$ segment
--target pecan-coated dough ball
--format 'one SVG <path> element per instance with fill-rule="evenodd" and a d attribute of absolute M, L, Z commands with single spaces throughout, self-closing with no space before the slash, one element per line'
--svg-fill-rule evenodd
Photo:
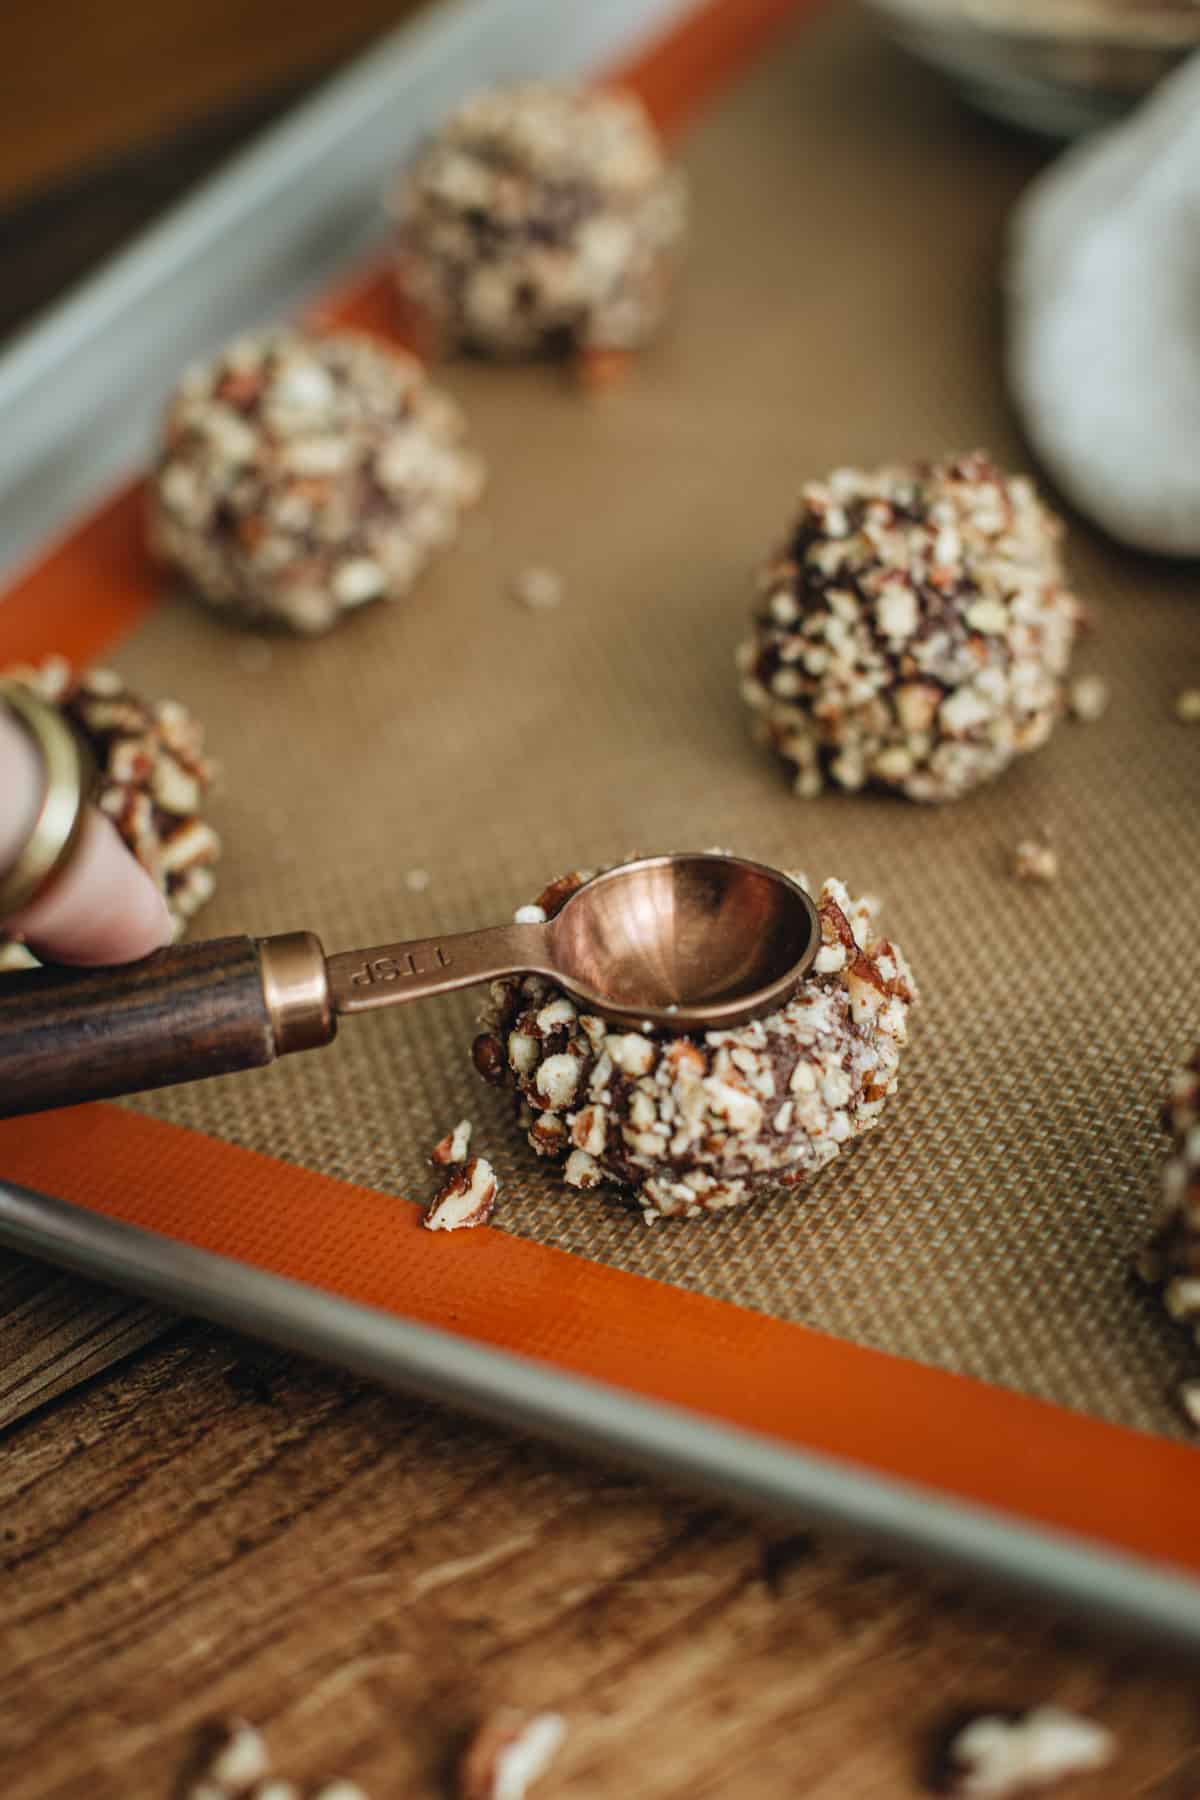
<path fill-rule="evenodd" d="M 632 93 L 527 83 L 480 92 L 455 110 L 407 173 L 398 188 L 397 280 L 403 296 L 423 311 L 443 341 L 503 357 L 550 349 L 621 351 L 640 347 L 657 331 L 666 313 L 687 222 L 683 177 L 666 163 L 658 138 L 639 100 Z"/>
<path fill-rule="evenodd" d="M 812 969 L 789 1004 L 761 1020 L 693 1036 L 656 1038 L 606 1025 L 541 976 L 511 977 L 495 982 L 473 1051 L 477 1068 L 490 1082 L 517 1090 L 530 1143 L 538 1153 L 561 1162 L 567 1184 L 586 1190 L 608 1182 L 631 1192 L 648 1220 L 735 1207 L 764 1187 L 799 1184 L 877 1123 L 896 1082 L 915 986 L 901 951 L 875 932 L 872 901 L 851 899 L 840 882 L 830 879 L 819 893 L 822 946 Z M 553 884 L 522 917 L 552 916 L 587 875 L 579 872 Z"/>
<path fill-rule="evenodd" d="M 848 468 L 803 488 L 800 510 L 785 547 L 762 571 L 753 634 L 739 653 L 744 698 L 759 716 L 766 741 L 795 767 L 795 791 L 814 797 L 828 782 L 852 790 L 877 785 L 925 802 L 954 799 L 1046 741 L 1063 707 L 1063 681 L 1083 609 L 1066 585 L 1059 550 L 1062 528 L 1025 478 L 1007 476 L 979 452 L 939 463 L 885 468 L 869 475 Z"/>
<path fill-rule="evenodd" d="M 307 634 L 326 630 L 350 609 L 406 593 L 435 550 L 454 538 L 462 510 L 480 494 L 483 466 L 464 446 L 464 422 L 456 404 L 429 382 L 416 358 L 361 334 L 278 329 L 234 341 L 214 362 L 185 375 L 166 414 L 163 445 L 150 487 L 149 532 L 152 548 L 214 606 L 251 621 L 273 622 Z"/>

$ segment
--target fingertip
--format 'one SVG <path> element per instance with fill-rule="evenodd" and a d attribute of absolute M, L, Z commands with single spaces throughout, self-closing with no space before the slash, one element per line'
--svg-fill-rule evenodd
<path fill-rule="evenodd" d="M 132 866 L 132 876 L 127 883 L 127 894 L 121 911 L 115 912 L 108 924 L 108 945 L 103 960 L 120 962 L 137 960 L 171 943 L 175 934 L 174 923 L 159 886 L 138 862 L 126 851 L 126 859 Z M 126 879 L 124 872 L 121 879 L 124 886 Z"/>
<path fill-rule="evenodd" d="M 22 938 L 37 955 L 53 961 L 83 965 L 97 965 L 135 961 L 170 942 L 174 934 L 171 918 L 159 888 L 122 842 L 110 819 L 89 808 L 72 862 L 48 892 L 7 927 Z"/>

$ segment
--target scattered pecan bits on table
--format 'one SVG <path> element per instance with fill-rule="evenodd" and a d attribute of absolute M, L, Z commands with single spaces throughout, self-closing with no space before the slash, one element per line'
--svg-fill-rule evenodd
<path fill-rule="evenodd" d="M 213 363 L 186 373 L 167 411 L 162 450 L 150 485 L 149 532 L 152 548 L 211 604 L 248 620 L 272 622 L 306 634 L 325 631 L 347 612 L 376 599 L 394 599 L 407 592 L 434 552 L 454 539 L 462 511 L 480 495 L 484 466 L 464 445 L 465 425 L 457 406 L 427 379 L 419 362 L 402 350 L 354 332 L 313 333 L 283 328 L 236 340 Z"/>
<path fill-rule="evenodd" d="M 216 766 L 203 752 L 203 730 L 182 705 L 170 700 L 149 704 L 131 691 L 114 671 L 97 667 L 74 679 L 64 658 L 52 657 L 37 666 L 12 668 L 6 672 L 58 707 L 86 742 L 97 771 L 96 803 L 112 820 L 124 841 L 162 889 L 178 938 L 183 936 L 191 919 L 214 892 L 221 845 L 216 831 L 199 816 L 215 780 Z M 5 946 L 0 936 L 0 967 L 26 964 L 33 960 L 18 946 Z"/>
<path fill-rule="evenodd" d="M 532 1713 L 505 1708 L 485 1718 L 469 1744 L 460 1765 L 458 1784 L 459 1800 L 523 1800 L 527 1792 L 549 1766 L 567 1734 L 564 1718 L 553 1712 Z"/>
<path fill-rule="evenodd" d="M 243 1719 L 235 1717 L 211 1722 L 203 1727 L 187 1764 L 184 1780 L 179 1790 L 186 1800 L 247 1800 L 250 1795 L 258 1795 L 269 1775 L 270 1759 L 265 1741 L 257 1729 Z"/>
<path fill-rule="evenodd" d="M 631 93 L 527 83 L 478 93 L 455 109 L 399 183 L 393 205 L 397 215 L 396 276 L 403 300 L 427 321 L 437 341 L 504 357 L 547 351 L 572 352 L 584 369 L 597 354 L 635 350 L 655 335 L 666 317 L 686 227 L 686 197 L 682 177 L 668 164 L 642 103 Z"/>
<path fill-rule="evenodd" d="M 245 1720 L 233 1719 L 224 1724 L 224 1740 L 215 1745 L 207 1770 L 209 1778 L 222 1787 L 235 1790 L 251 1786 L 268 1773 L 269 1759 L 265 1743 L 259 1732 Z"/>
<path fill-rule="evenodd" d="M 508 977 L 493 983 L 473 1052 L 476 1068 L 490 1083 L 515 1088 L 528 1141 L 538 1153 L 562 1164 L 566 1184 L 585 1191 L 606 1183 L 632 1192 L 648 1221 L 738 1206 L 765 1186 L 799 1184 L 877 1122 L 896 1083 L 915 986 L 901 951 L 875 931 L 873 901 L 852 899 L 839 881 L 828 881 L 819 895 L 822 944 L 812 971 L 789 1004 L 768 1017 L 731 1029 L 663 1039 L 610 1027 L 540 976 Z M 550 917 L 588 876 L 580 870 L 554 883 L 524 913 Z"/>
<path fill-rule="evenodd" d="M 738 652 L 744 698 L 758 716 L 763 737 L 794 768 L 796 793 L 811 798 L 831 783 L 854 791 L 872 784 L 925 802 L 948 801 L 1001 772 L 1015 757 L 1043 745 L 1064 705 L 1063 682 L 1083 608 L 1067 587 L 1059 553 L 1060 525 L 1025 478 L 1005 475 L 981 451 L 939 463 L 887 468 L 868 474 L 845 468 L 805 487 L 789 541 L 761 573 L 753 634 Z"/>
<path fill-rule="evenodd" d="M 181 1800 L 302 1800 L 301 1790 L 294 1782 L 272 1774 L 268 1747 L 259 1731 L 243 1719 L 220 1720 L 203 1727 L 196 1745 L 187 1762 L 183 1778 L 176 1788 Z M 337 1778 L 305 1791 L 311 1800 L 368 1800 L 364 1791 L 352 1781 Z"/>
<path fill-rule="evenodd" d="M 1175 701 L 1175 713 L 1178 720 L 1186 724 L 1200 724 L 1200 688 L 1192 688 L 1179 691 Z"/>
<path fill-rule="evenodd" d="M 487 1223 L 494 1211 L 498 1185 L 492 1166 L 483 1157 L 473 1157 L 464 1163 L 453 1163 L 448 1178 L 431 1205 L 423 1220 L 425 1229 L 451 1231 L 476 1227 Z"/>
<path fill-rule="evenodd" d="M 1106 1767 L 1113 1759 L 1116 1744 L 1107 1729 L 1055 1706 L 1041 1706 L 1025 1714 L 979 1714 L 951 1732 L 942 1747 L 935 1779 L 936 1790 L 963 1800 L 1009 1800 L 1051 1787 L 1073 1776 Z"/>
<path fill-rule="evenodd" d="M 1149 1283 L 1161 1285 L 1164 1304 L 1171 1318 L 1189 1327 L 1200 1344 L 1200 1047 L 1172 1077 L 1163 1120 L 1172 1140 L 1165 1167 L 1162 1209 L 1153 1238 L 1137 1259 L 1138 1273 Z M 1182 1383 L 1179 1392 L 1180 1405 L 1192 1423 L 1200 1425 L 1200 1382 L 1190 1378 Z"/>

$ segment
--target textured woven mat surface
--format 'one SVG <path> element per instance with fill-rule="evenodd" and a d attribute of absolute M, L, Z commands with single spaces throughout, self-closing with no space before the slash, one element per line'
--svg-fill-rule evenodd
<path fill-rule="evenodd" d="M 615 1204 L 565 1191 L 516 1136 L 505 1099 L 483 1088 L 470 1069 L 471 996 L 347 1022 L 335 1047 L 253 1074 L 148 1096 L 134 1104 L 179 1123 L 393 1193 L 428 1194 L 427 1148 L 464 1112 L 503 1179 L 500 1224 L 599 1259 L 1151 1430 L 1178 1430 L 1168 1395 L 1187 1348 L 1125 1271 L 1158 1187 L 1158 1109 L 1167 1069 L 1195 1032 L 1199 735 L 1173 722 L 1173 693 L 1200 678 L 1200 618 L 1193 575 L 1128 556 L 1075 528 L 1069 560 L 1098 625 L 1078 664 L 1110 678 L 1115 701 L 1101 724 L 1062 726 L 1049 747 L 991 787 L 942 812 L 869 797 L 800 802 L 750 739 L 732 667 L 756 561 L 782 530 L 800 480 L 833 466 L 984 445 L 1013 464 L 1024 460 L 1000 387 L 997 285 L 1003 219 L 1039 153 L 973 118 L 843 9 L 830 9 L 724 99 L 682 145 L 695 188 L 695 245 L 679 327 L 623 387 L 585 399 L 551 370 L 454 366 L 447 375 L 493 468 L 490 492 L 461 539 L 403 607 L 367 610 L 323 642 L 272 642 L 270 667 L 250 670 L 243 639 L 186 602 L 168 604 L 114 658 L 148 694 L 176 694 L 202 717 L 227 774 L 213 816 L 227 843 L 219 896 L 201 918 L 206 932 L 315 928 L 330 948 L 501 920 L 556 872 L 642 850 L 717 844 L 879 893 L 925 993 L 897 1098 L 883 1125 L 806 1189 L 728 1217 L 647 1228 Z M 1063 874 L 1051 889 L 1019 887 L 1007 872 L 1012 845 L 1043 823 L 1054 828 Z M 529 613 L 508 597 L 510 577 L 531 562 L 551 564 L 567 584 L 558 612 Z M 405 885 L 411 869 L 430 872 L 424 894 Z"/>

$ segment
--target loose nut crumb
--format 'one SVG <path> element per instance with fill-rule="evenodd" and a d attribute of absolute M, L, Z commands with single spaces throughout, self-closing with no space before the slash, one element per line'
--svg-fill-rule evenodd
<path fill-rule="evenodd" d="M 1068 692 L 1068 702 L 1073 716 L 1082 722 L 1097 722 L 1107 709 L 1110 698 L 1110 691 L 1106 682 L 1099 675 L 1081 675 L 1071 683 Z"/>
<path fill-rule="evenodd" d="M 484 1225 L 493 1214 L 497 1190 L 497 1182 L 491 1166 L 484 1158 L 476 1157 L 455 1168 L 424 1217 L 423 1224 L 426 1229 L 450 1231 Z"/>
<path fill-rule="evenodd" d="M 189 1761 L 190 1780 L 186 1773 L 180 1790 L 187 1800 L 300 1800 L 300 1789 L 292 1781 L 270 1774 L 270 1758 L 261 1733 L 242 1718 L 232 1718 L 207 1724 Z M 313 1800 L 368 1800 L 363 1791 L 353 1782 L 338 1779 L 325 1783 L 313 1795 Z"/>
<path fill-rule="evenodd" d="M 211 1721 L 203 1727 L 188 1759 L 182 1780 L 182 1791 L 189 1800 L 259 1800 L 269 1775 L 270 1761 L 265 1742 L 257 1729 L 242 1718 L 232 1717 Z M 266 1800 L 288 1800 L 288 1796 L 268 1795 Z"/>
<path fill-rule="evenodd" d="M 264 1777 L 270 1765 L 262 1735 L 243 1719 L 229 1719 L 227 1740 L 209 1764 L 209 1776 L 223 1787 L 246 1787 Z"/>
<path fill-rule="evenodd" d="M 1016 847 L 1014 854 L 1014 873 L 1019 880 L 1046 883 L 1056 880 L 1059 872 L 1058 854 L 1044 838 L 1022 840 Z"/>
<path fill-rule="evenodd" d="M 964 1800 L 998 1800 L 1050 1786 L 1073 1775 L 1107 1767 L 1116 1749 L 1112 1734 L 1103 1727 L 1054 1706 L 1042 1706 L 1022 1716 L 978 1715 L 954 1735 L 946 1749 L 941 1790 Z"/>
<path fill-rule="evenodd" d="M 186 1788 L 186 1800 L 236 1800 L 261 1800 L 301 1800 L 300 1789 L 289 1780 L 269 1776 L 249 1787 L 238 1787 L 235 1791 L 210 1780 L 203 1780 Z"/>
<path fill-rule="evenodd" d="M 1182 690 L 1176 697 L 1175 710 L 1177 718 L 1186 725 L 1200 723 L 1200 688 Z"/>
<path fill-rule="evenodd" d="M 411 892 L 420 893 L 427 891 L 431 883 L 431 877 L 428 871 L 422 868 L 415 868 L 408 871 L 405 876 L 405 885 Z"/>
<path fill-rule="evenodd" d="M 430 1161 L 436 1167 L 464 1164 L 467 1160 L 468 1148 L 473 1127 L 469 1119 L 464 1118 L 436 1145 L 430 1155 Z"/>
<path fill-rule="evenodd" d="M 560 606 L 563 596 L 563 583 L 561 577 L 551 568 L 540 566 L 531 566 L 519 572 L 513 579 L 512 590 L 515 598 L 523 605 L 532 610 L 548 610 Z"/>
<path fill-rule="evenodd" d="M 1179 1401 L 1190 1422 L 1200 1429 L 1200 1379 L 1192 1378 L 1181 1383 L 1178 1392 Z"/>
<path fill-rule="evenodd" d="M 478 1729 L 465 1754 L 459 1772 L 459 1800 L 524 1800 L 527 1790 L 545 1772 L 565 1737 L 566 1725 L 562 1717 L 554 1712 L 528 1713 L 513 1709 L 502 1709 L 488 1717 Z"/>

